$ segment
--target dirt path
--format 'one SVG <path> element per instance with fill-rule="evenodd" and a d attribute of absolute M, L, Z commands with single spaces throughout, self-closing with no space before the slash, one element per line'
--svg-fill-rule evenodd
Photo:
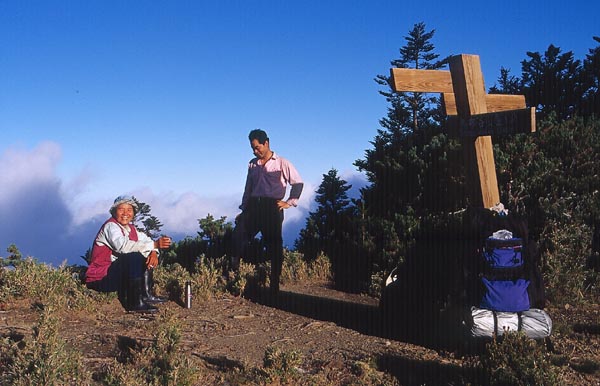
<path fill-rule="evenodd" d="M 376 299 L 335 291 L 323 285 L 288 285 L 274 298 L 266 291 L 257 291 L 250 299 L 225 295 L 203 302 L 194 302 L 192 309 L 185 309 L 173 301 L 159 306 L 161 314 L 170 313 L 181 325 L 183 349 L 190 355 L 200 359 L 209 367 L 221 372 L 234 368 L 260 367 L 268 347 L 301 352 L 306 367 L 300 371 L 312 371 L 311 366 L 328 366 L 337 371 L 345 371 L 344 362 L 373 358 L 380 370 L 393 374 L 402 385 L 425 384 L 463 384 L 465 379 L 473 379 L 473 371 L 463 357 L 454 353 L 392 339 L 382 331 Z M 98 313 L 68 312 L 60 328 L 66 340 L 82 352 L 90 368 L 98 369 L 120 355 L 125 347 L 151 341 L 154 333 L 150 329 L 156 317 L 125 313 L 116 299 L 101 308 Z M 24 300 L 11 305 L 0 313 L 0 334 L 30 334 L 39 314 Z M 578 384 L 600 384 L 600 375 L 578 374 L 567 368 Z M 589 340 L 588 347 L 598 347 L 600 340 L 597 335 L 582 333 L 579 338 Z M 566 350 L 581 350 L 565 341 L 557 340 L 556 344 Z M 599 354 L 593 350 L 587 356 L 600 360 Z"/>

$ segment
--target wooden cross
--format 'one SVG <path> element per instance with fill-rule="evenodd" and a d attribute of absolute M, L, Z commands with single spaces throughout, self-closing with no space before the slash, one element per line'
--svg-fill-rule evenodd
<path fill-rule="evenodd" d="M 391 68 L 392 86 L 396 92 L 414 92 L 441 93 L 446 113 L 449 117 L 449 124 L 458 125 L 460 134 L 468 142 L 472 142 L 472 146 L 467 146 L 467 158 L 471 164 L 476 162 L 477 172 L 471 176 L 479 179 L 479 184 L 474 186 L 480 191 L 480 195 L 476 195 L 472 198 L 482 197 L 480 204 L 487 208 L 497 205 L 500 201 L 492 146 L 491 135 L 507 134 L 535 131 L 535 108 L 526 108 L 524 95 L 486 94 L 480 63 L 479 56 L 462 54 L 451 57 L 449 61 L 450 71 Z M 473 149 L 476 154 L 472 156 Z"/>

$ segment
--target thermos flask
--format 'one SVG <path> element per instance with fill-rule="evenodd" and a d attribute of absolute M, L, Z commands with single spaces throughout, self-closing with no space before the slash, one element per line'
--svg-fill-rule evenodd
<path fill-rule="evenodd" d="M 185 286 L 185 308 L 191 308 L 192 292 L 191 285 L 191 281 L 186 281 Z"/>

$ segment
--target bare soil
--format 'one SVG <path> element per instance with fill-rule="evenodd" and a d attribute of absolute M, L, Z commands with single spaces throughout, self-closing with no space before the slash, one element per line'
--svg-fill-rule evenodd
<path fill-rule="evenodd" d="M 214 372 L 215 384 L 232 384 L 222 382 L 222 374 L 236 369 L 262 366 L 265 352 L 269 347 L 300 351 L 304 359 L 301 372 L 327 371 L 332 384 L 348 384 L 349 362 L 357 360 L 372 360 L 380 371 L 390 374 L 402 385 L 454 385 L 483 383 L 473 365 L 475 356 L 455 350 L 417 342 L 408 343 L 394 338 L 382 328 L 377 298 L 334 291 L 324 283 L 311 285 L 283 285 L 279 295 L 271 296 L 267 290 L 260 290 L 249 296 L 237 297 L 226 294 L 204 301 L 194 301 L 191 309 L 183 308 L 181 304 L 173 301 L 159 305 L 160 313 L 172 312 L 181 324 L 183 351 L 205 363 L 206 371 Z M 153 341 L 152 321 L 158 316 L 126 313 L 116 299 L 103 305 L 98 313 L 74 311 L 64 315 L 61 333 L 66 341 L 80 351 L 90 369 L 98 371 L 121 355 L 123 347 Z M 600 362 L 600 338 L 598 327 L 600 320 L 600 305 L 580 307 L 547 308 L 555 326 L 551 342 L 564 384 L 581 385 L 600 385 L 600 371 L 592 364 Z M 0 336 L 20 334 L 29 336 L 38 320 L 38 313 L 27 298 L 4 306 L 0 313 Z"/>

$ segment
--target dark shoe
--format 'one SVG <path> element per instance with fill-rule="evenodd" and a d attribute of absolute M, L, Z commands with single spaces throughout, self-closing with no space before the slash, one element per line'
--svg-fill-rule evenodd
<path fill-rule="evenodd" d="M 153 277 L 153 270 L 149 269 L 144 272 L 143 295 L 143 300 L 147 303 L 155 304 L 167 302 L 169 300 L 166 298 L 153 295 L 153 288 L 154 284 Z"/>
<path fill-rule="evenodd" d="M 136 279 L 131 279 L 127 284 L 126 310 L 130 312 L 145 313 L 154 313 L 158 311 L 157 308 L 147 303 L 143 299 L 143 281 L 141 277 Z"/>
<path fill-rule="evenodd" d="M 281 269 L 277 270 L 275 269 L 277 268 L 272 266 L 269 279 L 270 283 L 269 285 L 271 294 L 276 294 L 279 292 L 280 282 L 280 275 Z"/>
<path fill-rule="evenodd" d="M 168 302 L 168 299 L 164 297 L 154 296 L 151 295 L 147 297 L 143 297 L 143 299 L 146 303 L 153 304 L 159 304 L 163 303 Z"/>

